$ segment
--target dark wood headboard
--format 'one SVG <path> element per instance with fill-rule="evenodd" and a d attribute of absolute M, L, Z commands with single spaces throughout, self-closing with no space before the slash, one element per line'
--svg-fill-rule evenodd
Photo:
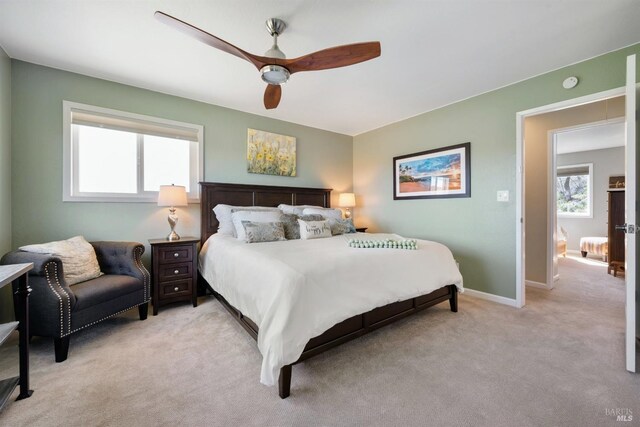
<path fill-rule="evenodd" d="M 212 209 L 218 204 L 226 204 L 236 206 L 261 206 L 276 207 L 280 204 L 303 205 L 312 205 L 330 207 L 330 196 L 332 189 L 257 185 L 201 182 L 201 245 L 212 235 L 216 233 L 218 228 L 218 221 Z"/>

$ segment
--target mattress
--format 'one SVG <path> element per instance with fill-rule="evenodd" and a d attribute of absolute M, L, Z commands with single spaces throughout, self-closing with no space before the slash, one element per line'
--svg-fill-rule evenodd
<path fill-rule="evenodd" d="M 453 284 L 463 291 L 463 281 L 450 250 L 442 244 L 418 239 L 417 250 L 389 249 L 365 249 L 349 247 L 348 241 L 356 236 L 369 239 L 401 239 L 397 234 L 342 235 L 323 239 L 299 240 L 247 244 L 232 237 L 214 234 L 204 244 L 199 256 L 199 270 L 208 283 L 229 302 L 258 325 L 258 347 L 263 357 L 260 381 L 265 385 L 275 385 L 281 368 L 298 360 L 307 342 L 343 320 L 387 304 L 427 294 L 442 287 Z"/>

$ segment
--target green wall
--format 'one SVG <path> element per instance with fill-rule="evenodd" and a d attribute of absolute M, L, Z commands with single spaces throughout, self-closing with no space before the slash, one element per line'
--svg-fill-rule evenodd
<path fill-rule="evenodd" d="M 204 181 L 334 188 L 335 198 L 338 192 L 349 191 L 352 187 L 352 137 L 267 118 L 125 85 L 19 61 L 12 60 L 12 101 L 13 169 L 12 176 L 13 248 L 30 243 L 61 239 L 81 234 L 90 240 L 131 240 L 147 243 L 147 239 L 166 236 L 169 230 L 166 219 L 168 211 L 151 203 L 106 203 L 62 202 L 62 101 L 66 100 L 163 118 L 204 125 Z M 249 127 L 297 137 L 298 176 L 293 178 L 246 173 L 246 140 Z M 178 209 L 179 221 L 177 228 L 178 234 L 199 236 L 199 205 L 191 205 L 185 209 Z"/>
<path fill-rule="evenodd" d="M 516 112 L 623 86 L 625 82 L 626 56 L 630 54 L 640 54 L 640 44 L 630 47 L 570 66 L 359 135 L 354 138 L 354 190 L 359 199 L 355 214 L 357 225 L 368 226 L 373 230 L 392 231 L 404 235 L 439 241 L 448 245 L 459 261 L 466 287 L 509 298 L 516 298 L 515 250 Z M 453 199 L 393 200 L 393 177 L 392 158 L 396 156 L 471 141 L 471 198 Z M 561 82 L 573 74 L 580 79 L 579 85 L 571 90 L 562 89 Z M 496 202 L 497 190 L 509 190 L 511 200 L 507 203 Z M 468 78 L 474 78 L 471 71 Z"/>
<path fill-rule="evenodd" d="M 12 228 L 11 215 L 12 211 L 11 206 L 11 61 L 3 49 L 0 46 L 0 256 L 11 249 Z M 6 287 L 0 290 L 0 323 L 10 320 L 13 316 L 11 299 L 10 286 Z"/>

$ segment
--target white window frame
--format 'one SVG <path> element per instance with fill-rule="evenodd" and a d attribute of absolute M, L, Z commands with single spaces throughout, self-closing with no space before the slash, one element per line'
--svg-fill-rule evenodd
<path fill-rule="evenodd" d="M 200 203 L 200 189 L 199 182 L 203 181 L 203 168 L 204 129 L 202 125 L 181 122 L 78 103 L 64 100 L 63 105 L 63 202 L 143 202 L 156 203 L 159 191 L 144 191 L 143 176 L 144 172 L 142 134 L 138 134 L 138 151 L 137 158 L 138 192 L 133 194 L 117 193 L 98 193 L 80 192 L 77 187 L 78 183 L 77 161 L 78 157 L 77 146 L 77 138 L 73 138 L 72 123 L 72 112 L 77 111 L 111 116 L 168 127 L 173 127 L 192 130 L 196 135 L 197 141 L 193 141 L 190 145 L 190 190 L 187 194 L 189 203 Z"/>
<path fill-rule="evenodd" d="M 593 219 L 593 163 L 583 163 L 581 164 L 573 164 L 569 165 L 557 166 L 556 171 L 559 171 L 565 169 L 572 169 L 579 168 L 583 167 L 588 169 L 589 201 L 589 212 L 586 214 L 577 213 L 561 212 L 556 208 L 557 217 L 564 218 L 576 218 Z M 556 172 L 555 176 L 556 184 L 554 187 L 556 200 L 557 200 L 557 179 L 558 177 Z"/>

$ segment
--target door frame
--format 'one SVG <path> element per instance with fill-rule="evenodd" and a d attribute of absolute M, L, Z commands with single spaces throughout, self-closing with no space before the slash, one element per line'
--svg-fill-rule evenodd
<path fill-rule="evenodd" d="M 625 86 L 546 105 L 522 111 L 516 113 L 516 220 L 516 307 L 522 308 L 526 303 L 525 292 L 525 262 L 524 205 L 525 196 L 524 183 L 524 122 L 527 117 L 548 113 L 574 107 L 581 105 L 625 95 Z"/>

